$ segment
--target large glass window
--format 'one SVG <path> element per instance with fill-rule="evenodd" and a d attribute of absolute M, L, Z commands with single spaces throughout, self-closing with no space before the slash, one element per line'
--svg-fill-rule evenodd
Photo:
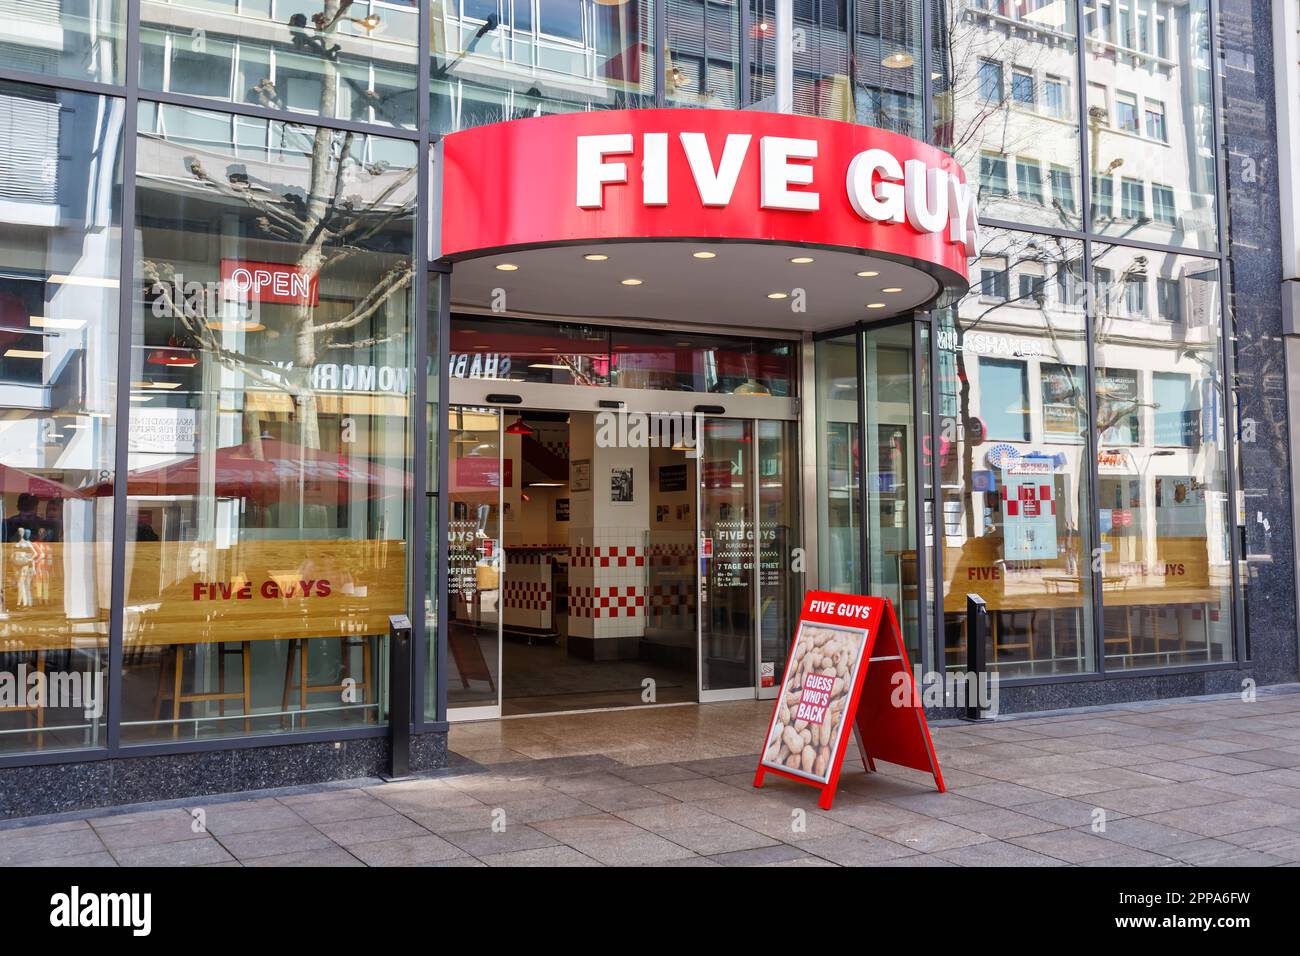
<path fill-rule="evenodd" d="M 1044 203 L 1040 171 L 1036 185 L 1023 181 L 1015 192 L 1004 189 L 1002 179 L 981 176 L 980 212 L 985 217 L 1072 230 L 1082 228 L 1078 208 L 1063 199 L 1080 193 L 1078 108 L 1071 90 L 1078 90 L 1077 34 L 1074 3 L 1008 3 L 1002 16 L 989 16 L 987 5 L 974 0 L 953 0 L 934 4 L 936 43 L 932 73 L 935 94 L 933 138 L 967 169 L 989 167 L 987 157 L 998 156 L 1015 164 L 1017 171 L 1028 165 L 1053 169 L 1054 203 Z"/>
<path fill-rule="evenodd" d="M 992 614 L 988 660 L 1005 676 L 1085 672 L 1095 667 L 1092 633 L 1092 578 L 1085 547 L 1090 512 L 1085 431 L 1090 416 L 1083 297 L 1071 295 L 1083 244 L 1075 241 L 997 230 L 985 239 L 986 263 L 996 263 L 1022 294 L 993 302 L 974 289 L 954 307 L 937 313 L 938 434 L 943 540 L 944 650 L 947 667 L 964 667 L 966 658 L 966 595 L 982 596 Z"/>
<path fill-rule="evenodd" d="M 366 163 L 363 136 L 277 122 L 259 150 L 211 139 L 200 148 L 157 131 L 151 111 L 143 108 L 137 144 L 138 296 L 131 322 L 131 397 L 122 740 L 188 739 L 372 724 L 384 719 L 384 640 L 388 615 L 405 611 L 411 488 L 411 346 L 416 148 L 388 145 L 389 164 Z M 200 111 L 163 107 L 203 123 L 211 118 Z"/>
<path fill-rule="evenodd" d="M 261 4 L 224 0 L 141 0 L 141 87 L 335 118 L 414 129 L 416 116 L 418 14 L 416 0 L 265 0 Z"/>
<path fill-rule="evenodd" d="M 733 0 L 662 0 L 667 3 L 667 41 L 663 66 L 665 95 L 669 106 L 735 109 L 739 104 L 739 5 Z"/>
<path fill-rule="evenodd" d="M 1104 645 L 1108 669 L 1151 667 L 1231 660 L 1230 513 L 1228 497 L 1218 273 L 1203 260 L 1111 246 L 1098 249 L 1095 262 L 1112 271 L 1122 285 L 1159 279 L 1188 286 L 1185 322 L 1156 326 L 1099 296 L 1094 351 L 1098 365 L 1098 421 L 1099 495 L 1097 518 L 1102 551 Z"/>
<path fill-rule="evenodd" d="M 1127 33 L 1098 24 L 1086 45 L 1086 68 L 1089 84 L 1114 92 L 1110 102 L 1091 100 L 1086 122 L 1089 174 L 1108 180 L 1115 174 L 1125 178 L 1125 208 L 1122 217 L 1112 220 L 1109 207 L 1094 205 L 1093 229 L 1109 236 L 1203 249 L 1213 249 L 1217 242 L 1209 0 L 1134 0 L 1132 5 L 1159 24 L 1159 49 L 1130 43 Z M 1180 210 L 1178 217 L 1131 215 L 1127 200 L 1127 184 L 1153 181 L 1164 183 L 1174 198 L 1166 207 Z M 1128 7 L 1124 8 L 1123 23 L 1133 24 Z"/>
<path fill-rule="evenodd" d="M 91 80 L 107 83 L 122 83 L 124 76 L 126 0 L 106 0 L 92 3 L 34 2 L 27 0 L 0 0 L 0 21 L 5 25 L 0 34 L 0 63 L 8 68 L 81 80 Z"/>
<path fill-rule="evenodd" d="M 593 0 L 430 0 L 431 120 L 434 131 L 448 131 L 533 116 L 592 109 L 631 108 L 653 104 L 655 59 L 653 0 L 626 0 L 620 4 Z"/>
<path fill-rule="evenodd" d="M 124 110 L 121 100 L 0 82 L 0 134 L 8 145 L 0 158 L 0 504 L 0 683 L 0 753 L 96 746 L 104 744 L 113 514 L 112 479 L 115 458 L 123 126 Z"/>

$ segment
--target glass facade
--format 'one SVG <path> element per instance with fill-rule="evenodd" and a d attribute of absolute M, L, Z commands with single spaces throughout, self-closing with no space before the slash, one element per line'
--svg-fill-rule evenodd
<path fill-rule="evenodd" d="M 76 8 L 0 1 L 10 29 L 0 42 L 0 188 L 0 474 L 4 505 L 0 669 L 62 675 L 86 692 L 66 707 L 0 706 L 0 758 L 49 750 L 159 748 L 245 736 L 378 735 L 385 731 L 388 615 L 416 612 L 418 731 L 499 693 L 501 649 L 493 615 L 504 517 L 498 461 L 511 419 L 495 411 L 447 404 L 448 378 L 492 377 L 523 385 L 575 385 L 805 400 L 802 422 L 724 421 L 706 436 L 721 457 L 757 457 L 743 484 L 711 486 L 702 505 L 785 536 L 756 563 L 760 649 L 737 645 L 729 617 L 705 620 L 710 687 L 734 688 L 774 655 L 798 597 L 768 567 L 814 536 L 818 587 L 883 594 L 894 601 L 911 655 L 937 668 L 965 666 L 967 594 L 981 594 L 992 613 L 989 659 L 1004 677 L 1046 680 L 1240 662 L 1247 637 L 1237 623 L 1246 597 L 1234 338 L 1224 332 L 1230 302 L 1218 25 L 1207 0 L 1052 3 L 1045 0 L 809 0 L 795 3 L 791 85 L 795 111 L 925 138 L 951 152 L 978 186 L 984 235 L 967 294 L 896 324 L 855 326 L 799 343 L 744 334 L 549 323 L 450 313 L 454 270 L 424 261 L 434 200 L 424 176 L 429 145 L 451 130 L 554 113 L 644 107 L 774 109 L 777 84 L 775 0 L 285 0 L 137 0 L 138 34 L 127 36 L 128 0 Z"/>

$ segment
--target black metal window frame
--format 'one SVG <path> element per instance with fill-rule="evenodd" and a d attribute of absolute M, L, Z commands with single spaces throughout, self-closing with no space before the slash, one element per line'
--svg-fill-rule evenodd
<path fill-rule="evenodd" d="M 446 262 L 430 261 L 427 239 L 433 213 L 428 174 L 430 151 L 442 134 L 431 129 L 430 3 L 419 0 L 416 82 L 417 124 L 415 129 L 321 116 L 140 87 L 140 0 L 127 0 L 122 85 L 27 71 L 0 64 L 0 79 L 33 86 L 106 96 L 122 101 L 128 122 L 122 145 L 122 222 L 119 329 L 129 329 L 134 305 L 135 159 L 139 104 L 152 103 L 400 139 L 416 144 L 419 170 L 417 191 L 411 408 L 412 466 L 414 470 L 413 542 L 408 570 L 408 612 L 413 624 L 412 731 L 418 733 L 446 731 L 446 547 L 438 547 L 435 555 L 437 580 L 435 666 L 437 694 L 434 718 L 426 717 L 423 696 L 429 664 L 424 604 L 429 541 L 425 533 L 430 507 L 436 511 L 436 543 L 446 542 L 446 427 L 438 427 L 439 487 L 429 494 L 425 411 L 441 414 L 448 401 L 447 362 L 451 268 Z M 1127 246 L 1161 253 L 1191 255 L 1216 262 L 1220 284 L 1221 375 L 1223 382 L 1228 496 L 1235 660 L 1231 662 L 1123 671 L 1125 678 L 1239 667 L 1247 663 L 1242 586 L 1240 579 L 1241 543 L 1235 520 L 1238 499 L 1236 407 L 1229 330 L 1226 151 L 1222 136 L 1222 56 L 1218 0 L 1208 0 L 1218 243 L 1212 251 L 1107 237 L 1089 231 L 1061 230 L 982 218 L 982 225 L 1082 241 L 1084 250 L 1084 282 L 1092 281 L 1092 246 Z M 82 762 L 130 756 L 226 750 L 386 736 L 386 725 L 151 744 L 122 745 L 120 729 L 123 654 L 122 609 L 125 587 L 127 483 L 115 480 L 105 743 L 97 747 L 0 755 L 0 767 Z M 942 518 L 939 503 L 937 456 L 932 456 L 934 564 L 920 571 L 920 601 L 926 601 L 926 578 L 934 581 L 935 615 L 923 643 L 923 663 L 928 667 L 943 659 Z M 945 0 L 918 0 L 924 137 L 932 140 L 934 121 L 933 47 L 935 17 Z M 752 105 L 751 44 L 752 11 L 749 0 L 737 0 L 739 106 Z M 652 19 L 655 56 L 655 103 L 665 104 L 666 0 L 656 0 Z M 1103 654 L 1097 654 L 1098 670 L 1089 674 L 1009 678 L 1007 684 L 1058 683 L 1107 678 Z M 942 426 L 936 414 L 939 382 L 932 371 L 928 397 L 914 384 L 918 430 L 922 401 L 929 401 L 932 439 Z M 130 334 L 118 334 L 117 381 L 130 381 Z M 1077 51 L 1079 77 L 1085 77 L 1084 0 L 1073 0 L 1080 36 Z M 430 282 L 439 283 L 436 354 L 430 352 Z M 437 362 L 438 404 L 428 402 L 426 374 L 430 361 Z M 1094 435 L 1090 440 L 1089 492 L 1094 502 L 1098 480 Z M 126 474 L 127 442 L 117 437 L 115 449 L 115 475 Z M 917 313 L 908 320 L 929 326 L 929 355 L 935 355 L 934 315 Z M 117 389 L 117 422 L 129 420 L 129 389 Z M 924 502 L 917 498 L 918 547 L 923 544 Z M 1082 209 L 1088 210 L 1091 183 L 1081 175 Z M 1077 83 L 1080 116 L 1086 115 L 1086 83 Z M 1093 640 L 1101 647 L 1100 617 L 1093 614 Z M 1086 169 L 1086 137 L 1080 136 L 1080 169 Z M 1096 520 L 1090 522 L 1090 549 L 1098 548 Z M 1094 607 L 1100 607 L 1100 581 L 1094 579 Z M 848 25 L 850 58 L 853 54 L 852 13 Z M 1087 334 L 1092 337 L 1092 315 L 1088 315 Z M 920 343 L 919 327 L 913 334 L 914 347 Z M 922 461 L 918 442 L 917 475 Z M 1089 385 L 1094 362 L 1089 355 Z"/>

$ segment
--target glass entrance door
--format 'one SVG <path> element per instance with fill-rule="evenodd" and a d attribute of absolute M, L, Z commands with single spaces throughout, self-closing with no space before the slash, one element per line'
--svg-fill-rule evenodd
<path fill-rule="evenodd" d="M 754 422 L 747 420 L 707 418 L 699 425 L 700 461 L 698 520 L 699 524 L 700 597 L 699 604 L 699 693 L 701 701 L 753 698 L 756 684 L 755 652 L 757 611 L 756 540 L 757 523 L 754 472 Z"/>
<path fill-rule="evenodd" d="M 448 558 L 447 701 L 452 719 L 474 719 L 500 716 L 502 554 L 501 523 L 504 489 L 513 483 L 509 460 L 502 457 L 503 436 L 501 414 L 497 409 L 450 406 L 448 430 Z"/>

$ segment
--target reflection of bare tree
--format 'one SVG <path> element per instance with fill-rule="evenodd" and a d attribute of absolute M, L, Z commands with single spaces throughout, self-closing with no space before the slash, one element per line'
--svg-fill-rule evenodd
<path fill-rule="evenodd" d="M 359 162 L 352 157 L 357 134 L 317 127 L 309 138 L 305 130 L 288 127 L 310 143 L 307 184 L 303 190 L 251 178 L 242 164 L 230 164 L 222 175 L 209 170 L 198 157 L 185 157 L 186 170 L 200 191 L 246 206 L 263 238 L 294 247 L 293 263 L 299 273 L 320 279 L 363 252 L 396 221 L 410 214 L 409 204 L 401 195 L 415 174 L 415 165 L 397 174 L 374 196 L 364 199 L 347 191 L 353 170 L 375 178 L 388 173 L 386 164 Z M 410 258 L 397 260 L 344 316 L 320 323 L 315 305 L 305 299 L 293 306 L 294 367 L 284 368 L 269 360 L 225 347 L 219 331 L 221 316 L 208 314 L 213 305 L 208 300 L 175 302 L 172 265 L 148 260 L 142 263 L 143 276 L 163 298 L 167 313 L 177 318 L 198 347 L 227 367 L 292 395 L 299 413 L 304 447 L 319 448 L 318 398 L 312 384 L 312 369 L 323 351 L 334 348 L 358 348 L 384 341 L 378 337 L 358 342 L 339 336 L 372 318 L 391 298 L 409 286 L 414 276 Z M 300 13 L 291 25 L 296 48 L 317 56 L 321 65 L 320 116 L 334 117 L 337 106 L 339 45 L 330 41 L 354 0 L 325 0 L 322 12 L 313 16 L 311 29 Z M 277 95 L 268 83 L 267 96 Z"/>
<path fill-rule="evenodd" d="M 1056 123 L 1031 110 L 1013 109 L 1009 88 L 1013 66 L 1036 76 L 1070 70 L 1052 62 L 1065 48 L 1059 40 L 1047 39 L 1050 31 L 1029 22 L 1014 29 L 1000 22 L 995 26 L 988 23 L 988 12 L 974 9 L 974 0 L 956 0 L 943 6 L 948 14 L 940 29 L 938 62 L 943 73 L 937 79 L 937 141 L 969 169 L 977 169 L 979 153 L 986 151 L 1002 155 L 1009 164 L 1018 153 L 1038 156 L 1055 142 L 1068 142 L 1070 137 L 1062 139 Z M 1078 209 L 1066 208 L 1046 184 L 1040 183 L 1044 201 L 1060 226 L 1078 229 Z M 986 61 L 997 63 L 1004 74 L 998 97 L 985 97 L 980 66 Z M 1073 170 L 1078 166 L 1077 153 L 1066 165 Z M 1071 113 L 1068 122 L 1075 122 Z"/>

